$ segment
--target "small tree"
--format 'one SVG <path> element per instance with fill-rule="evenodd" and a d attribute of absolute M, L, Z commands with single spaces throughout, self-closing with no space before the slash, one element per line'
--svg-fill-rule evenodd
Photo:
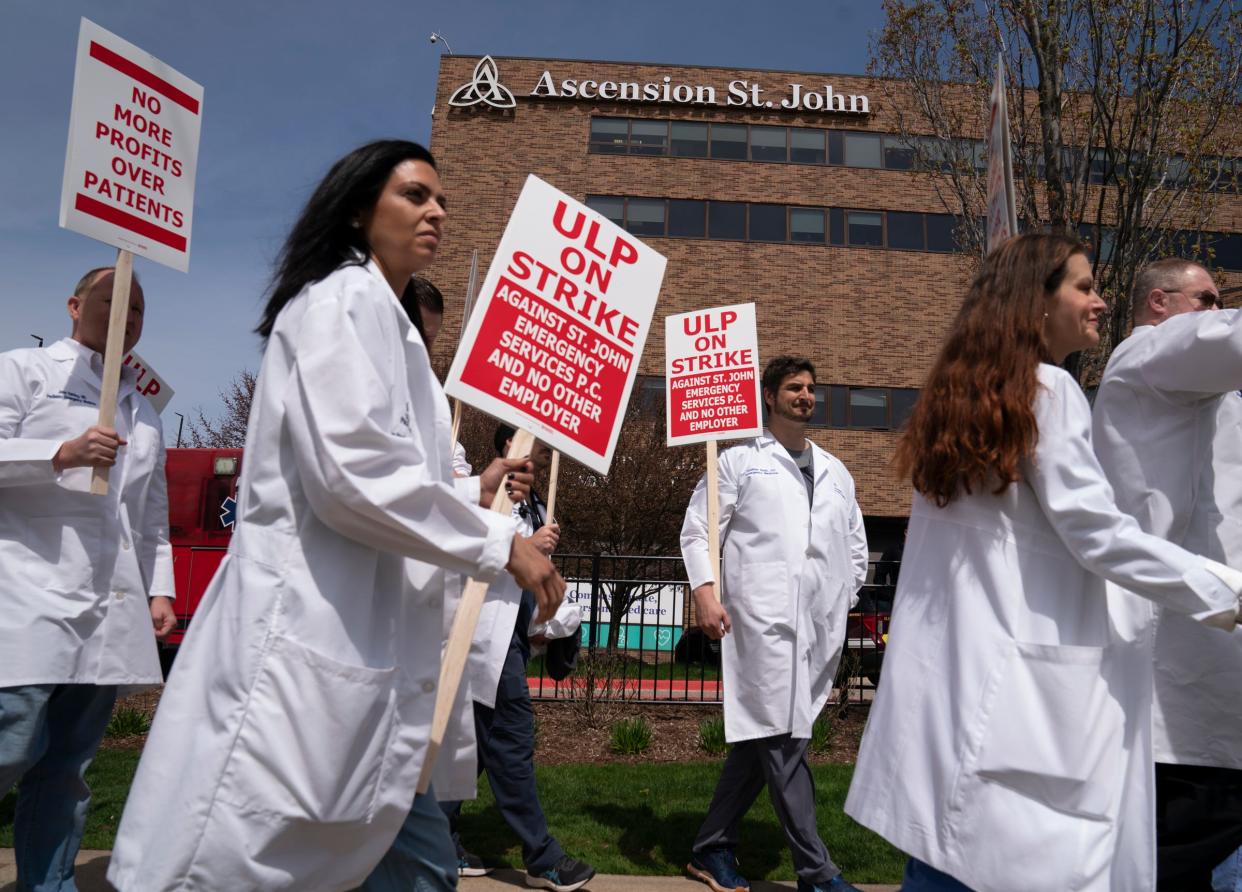
<path fill-rule="evenodd" d="M 918 171 L 923 171 L 948 212 L 959 216 L 958 239 L 978 257 L 982 255 L 986 181 L 978 142 L 959 137 L 986 132 L 987 103 L 999 51 L 1007 65 L 1016 197 L 1021 229 L 1088 233 L 1094 244 L 1096 285 L 1112 309 L 1098 349 L 1081 366 L 1084 378 L 1095 372 L 1130 328 L 1127 298 L 1138 269 L 1155 257 L 1173 254 L 1211 256 L 1202 231 L 1210 225 L 1219 192 L 1235 189 L 1238 171 L 1220 158 L 1236 154 L 1242 129 L 1238 105 L 1242 73 L 1242 7 L 1229 0 L 883 0 L 888 20 L 872 51 L 872 71 L 893 78 L 879 83 Z"/>
<path fill-rule="evenodd" d="M 197 448 L 244 448 L 246 433 L 257 376 L 253 372 L 244 369 L 232 381 L 227 389 L 219 393 L 224 406 L 223 412 L 214 419 L 208 419 L 201 406 L 196 408 L 197 419 L 191 420 L 189 427 L 190 443 Z"/>
<path fill-rule="evenodd" d="M 631 556 L 622 568 L 614 559 L 614 578 L 601 580 L 600 594 L 611 616 L 608 640 L 609 651 L 618 647 L 622 624 L 632 607 L 668 585 L 660 580 L 659 563 L 646 559 L 679 554 L 680 531 L 690 495 L 706 464 L 703 445 L 670 448 L 666 445 L 662 401 L 637 388 L 626 415 L 609 475 L 600 475 L 573 462 L 563 463 L 556 513 L 563 529 L 562 546 L 568 552 L 598 553 L 615 558 Z"/>

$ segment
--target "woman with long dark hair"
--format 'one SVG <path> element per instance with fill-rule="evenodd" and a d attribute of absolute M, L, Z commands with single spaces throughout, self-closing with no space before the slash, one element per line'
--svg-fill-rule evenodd
<path fill-rule="evenodd" d="M 522 462 L 496 462 L 480 479 L 452 480 L 449 407 L 429 365 L 425 344 L 398 302 L 414 275 L 436 258 L 445 217 L 445 199 L 432 155 L 413 142 L 385 141 L 362 146 L 337 162 L 318 186 L 289 235 L 258 330 L 267 346 L 252 402 L 231 548 L 200 604 L 162 699 L 120 828 L 108 877 L 120 890 L 209 889 L 449 889 L 455 884 L 456 860 L 445 822 L 433 799 L 415 796 L 437 692 L 445 594 L 444 573 L 407 574 L 407 559 L 488 581 L 507 569 L 553 610 L 564 584 L 548 560 L 517 533 L 511 519 L 481 509 L 501 484 L 523 491 L 530 478 Z"/>
<path fill-rule="evenodd" d="M 916 490 L 881 682 L 864 736 L 845 811 L 910 855 L 903 891 L 974 890 L 981 892 L 1154 889 L 1150 735 L 1151 668 L 1126 658 L 1135 653 L 1111 623 L 1103 579 L 1210 624 L 1232 629 L 1242 583 L 1240 574 L 1141 532 L 1133 519 L 1120 513 L 1091 448 L 1089 406 L 1076 381 L 1054 363 L 1097 342 L 1101 302 L 1081 243 L 1061 235 L 1029 234 L 1010 240 L 986 258 L 947 336 L 899 444 L 895 464 Z"/>

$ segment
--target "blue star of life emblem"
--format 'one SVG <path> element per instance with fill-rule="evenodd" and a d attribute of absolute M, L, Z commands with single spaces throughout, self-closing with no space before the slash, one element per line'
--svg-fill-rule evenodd
<path fill-rule="evenodd" d="M 222 527 L 231 529 L 234 525 L 236 520 L 236 500 L 231 496 L 225 498 L 221 505 L 220 521 Z"/>

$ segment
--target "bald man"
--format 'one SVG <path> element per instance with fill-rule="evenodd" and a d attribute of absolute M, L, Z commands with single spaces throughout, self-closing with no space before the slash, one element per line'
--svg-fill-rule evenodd
<path fill-rule="evenodd" d="M 79 848 L 90 794 L 82 778 L 102 738 L 119 689 L 157 684 L 162 681 L 156 643 L 174 629 L 173 586 L 162 431 L 157 413 L 135 387 L 135 370 L 123 368 L 114 427 L 97 425 L 114 274 L 110 267 L 88 271 L 66 302 L 72 334 L 45 349 L 20 349 L 0 354 L 0 795 L 19 785 L 14 831 L 19 889 L 74 890 L 73 862 Z M 142 288 L 133 282 L 123 348 L 127 354 L 140 338 L 145 305 Z M 109 493 L 102 497 L 89 494 L 92 468 L 111 467 Z"/>

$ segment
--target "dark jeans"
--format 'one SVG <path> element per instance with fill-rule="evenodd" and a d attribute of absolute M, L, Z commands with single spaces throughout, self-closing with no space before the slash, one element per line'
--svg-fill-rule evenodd
<path fill-rule="evenodd" d="M 14 842 L 19 891 L 74 890 L 74 860 L 80 847 L 91 793 L 83 777 L 102 739 L 117 693 L 117 687 L 85 684 L 50 684 L 0 688 L 0 797 L 17 783 L 18 794 L 14 828 Z"/>
<path fill-rule="evenodd" d="M 1165 892 L 1212 892 L 1212 870 L 1242 844 L 1242 771 L 1224 768 L 1156 763 L 1157 889 Z"/>
<path fill-rule="evenodd" d="M 560 845 L 550 834 L 537 792 L 533 759 L 535 746 L 534 719 L 526 676 L 526 663 L 530 653 L 527 632 L 534 603 L 533 595 L 525 593 L 500 678 L 494 708 L 475 702 L 474 711 L 479 770 L 486 773 L 498 808 L 508 825 L 521 841 L 525 866 L 530 873 L 541 873 L 552 868 L 565 854 Z M 459 838 L 458 824 L 461 802 L 442 802 L 441 806 L 449 818 L 455 839 Z"/>

